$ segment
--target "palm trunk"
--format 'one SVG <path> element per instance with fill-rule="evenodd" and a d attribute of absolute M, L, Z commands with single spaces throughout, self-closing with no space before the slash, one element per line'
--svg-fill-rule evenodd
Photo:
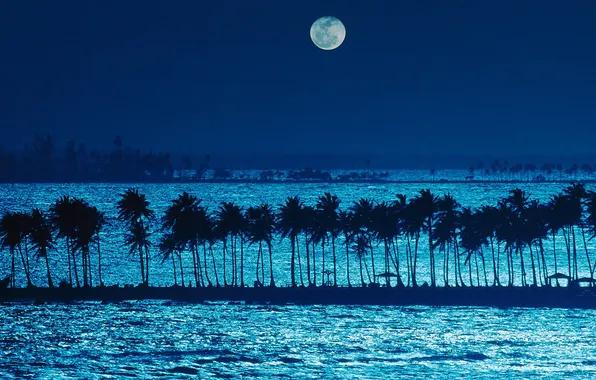
<path fill-rule="evenodd" d="M 299 249 L 299 244 L 297 238 L 296 239 L 296 244 L 295 246 L 296 250 L 296 254 L 298 261 L 298 268 L 300 283 L 303 288 L 304 286 L 303 273 L 302 268 L 301 257 Z"/>
<path fill-rule="evenodd" d="M 223 277 L 224 287 L 227 287 L 227 280 L 226 266 L 226 262 L 227 242 L 227 237 L 224 237 L 223 244 Z"/>
<path fill-rule="evenodd" d="M 275 287 L 274 275 L 273 270 L 272 251 L 271 243 L 267 242 L 268 249 L 269 253 L 270 265 L 270 287 Z"/>
<path fill-rule="evenodd" d="M 316 255 L 315 244 L 313 240 L 312 245 L 312 257 L 313 275 L 313 283 L 316 288 L 317 283 L 316 268 Z"/>
<path fill-rule="evenodd" d="M 219 287 L 220 285 L 217 271 L 216 262 L 212 245 L 210 243 L 209 249 L 212 259 L 214 274 L 216 282 L 216 286 Z"/>
<path fill-rule="evenodd" d="M 360 269 L 360 274 L 362 287 L 365 287 L 366 285 L 365 280 L 364 282 L 363 271 L 362 254 L 360 254 L 358 255 L 359 259 Z"/>
<path fill-rule="evenodd" d="M 209 286 L 212 286 L 212 282 L 211 281 L 208 273 L 207 258 L 207 252 L 206 245 L 203 241 L 202 247 L 203 245 L 203 270 Z"/>
<path fill-rule="evenodd" d="M 70 255 L 70 238 L 67 237 L 66 239 L 67 251 L 68 264 L 69 272 L 69 283 L 71 286 L 73 285 L 72 276 L 71 253 Z"/>
<path fill-rule="evenodd" d="M 554 269 L 556 275 L 558 272 L 557 262 L 556 245 L 556 237 L 554 229 L 552 233 L 553 245 L 553 249 L 554 265 Z M 557 287 L 560 286 L 558 278 L 556 280 L 556 285 Z"/>
<path fill-rule="evenodd" d="M 175 262 L 174 255 L 173 252 L 171 256 L 173 268 L 174 282 L 174 286 L 177 286 L 177 276 Z"/>
<path fill-rule="evenodd" d="M 493 286 L 500 285 L 497 272 L 497 261 L 495 258 L 495 254 L 493 237 L 491 235 L 490 239 L 491 251 L 492 255 L 493 267 L 493 274 L 494 278 L 493 281 Z"/>
<path fill-rule="evenodd" d="M 372 278 L 372 282 L 376 283 L 376 279 L 375 264 L 374 255 L 374 251 L 372 247 L 372 243 L 371 242 L 370 251 L 371 258 L 372 272 L 373 276 Z"/>
<path fill-rule="evenodd" d="M 572 234 L 573 254 L 573 267 L 575 279 L 579 278 L 578 277 L 578 272 L 577 255 L 577 251 L 575 233 L 575 229 L 573 225 L 571 228 Z"/>
<path fill-rule="evenodd" d="M 537 283 L 537 279 L 535 267 L 535 263 L 533 251 L 532 247 L 532 243 L 528 243 L 529 247 L 531 260 L 531 264 L 533 277 L 533 285 L 535 286 L 539 285 Z"/>
<path fill-rule="evenodd" d="M 350 266 L 349 255 L 350 257 L 349 250 L 349 239 L 346 235 L 346 243 L 345 241 L 346 249 L 346 272 L 348 287 L 351 287 L 350 272 Z"/>
<path fill-rule="evenodd" d="M 21 246 L 18 246 L 18 248 L 22 261 L 23 266 L 25 273 L 27 281 L 27 285 L 28 287 L 32 286 L 32 284 L 29 271 L 24 255 L 22 251 Z"/>
<path fill-rule="evenodd" d="M 291 243 L 291 285 L 292 287 L 296 287 L 295 270 L 295 248 L 296 240 L 294 235 L 291 235 L 290 239 Z"/>
<path fill-rule="evenodd" d="M 412 267 L 412 283 L 414 287 L 417 287 L 416 274 L 417 260 L 418 254 L 417 256 L 418 250 L 418 246 L 420 235 L 419 231 L 416 235 L 415 242 L 415 246 L 413 262 Z"/>
<path fill-rule="evenodd" d="M 199 283 L 199 280 L 197 268 L 197 260 L 195 250 L 193 246 L 191 246 L 191 250 L 193 262 L 193 273 L 195 281 L 196 286 L 198 287 Z"/>
<path fill-rule="evenodd" d="M 44 254 L 46 266 L 47 273 L 48 285 L 49 288 L 53 288 L 54 287 L 50 271 L 49 261 L 46 250 L 44 248 Z"/>
<path fill-rule="evenodd" d="M 336 287 L 337 285 L 337 275 L 336 277 L 337 270 L 336 251 L 335 242 L 335 238 L 336 237 L 332 236 L 332 251 L 333 261 L 333 265 L 334 271 L 333 269 L 334 285 L 332 286 Z"/>
<path fill-rule="evenodd" d="M 15 252 L 14 247 L 12 247 L 10 248 L 11 258 L 11 288 L 15 288 L 15 274 L 16 270 L 15 261 Z"/>
<path fill-rule="evenodd" d="M 240 278 L 241 283 L 241 287 L 244 287 L 244 251 L 243 246 L 244 244 L 243 237 L 241 237 L 240 248 L 240 274 L 241 280 Z"/>
<path fill-rule="evenodd" d="M 145 282 L 145 271 L 143 254 L 142 249 L 140 246 L 138 249 L 140 264 L 141 276 L 143 285 Z M 75 263 L 74 269 L 75 273 L 75 277 L 76 275 L 76 261 Z M 77 287 L 78 285 L 78 277 L 77 279 Z"/>
<path fill-rule="evenodd" d="M 312 283 L 311 279 L 310 260 L 309 244 L 308 240 L 308 236 L 309 235 L 305 234 L 306 258 L 307 271 L 307 275 L 308 285 L 310 286 Z"/>
<path fill-rule="evenodd" d="M 325 238 L 323 238 L 321 243 L 322 261 L 322 273 L 321 277 L 322 279 L 321 283 L 323 286 L 327 285 L 325 281 L 325 242 Z"/>
<path fill-rule="evenodd" d="M 98 270 L 99 286 L 102 287 L 104 286 L 102 274 L 101 257 L 101 246 L 99 238 L 99 235 L 98 237 L 97 243 L 98 255 Z"/>
<path fill-rule="evenodd" d="M 585 232 L 583 228 L 581 228 L 583 243 L 585 250 L 588 266 L 590 273 L 590 277 L 593 278 L 594 274 L 593 275 L 591 261 L 588 250 L 587 245 L 585 234 Z"/>
<path fill-rule="evenodd" d="M 185 287 L 184 274 L 184 270 L 182 262 L 182 257 L 181 252 L 178 252 L 178 255 L 181 278 L 182 287 Z"/>
<path fill-rule="evenodd" d="M 264 267 L 265 266 L 264 261 L 264 255 L 262 245 L 262 241 L 261 243 L 260 241 L 259 246 L 261 261 L 261 270 L 262 284 L 266 283 L 265 282 Z"/>

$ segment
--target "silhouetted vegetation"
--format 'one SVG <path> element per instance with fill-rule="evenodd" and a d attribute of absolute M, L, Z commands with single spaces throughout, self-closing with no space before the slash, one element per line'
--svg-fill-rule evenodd
<path fill-rule="evenodd" d="M 474 210 L 462 206 L 449 194 L 438 196 L 427 190 L 421 190 L 413 199 L 399 193 L 394 202 L 376 202 L 370 199 L 361 199 L 341 209 L 341 200 L 329 193 L 320 196 L 314 205 L 305 205 L 298 196 L 290 197 L 276 209 L 267 203 L 244 208 L 232 202 L 223 202 L 212 212 L 203 206 L 200 199 L 185 192 L 175 199 L 158 220 L 149 202 L 137 189 L 128 189 L 117 202 L 118 222 L 127 232 L 123 243 L 139 264 L 140 283 L 145 287 L 150 285 L 149 261 L 160 256 L 164 264 L 171 262 L 174 285 L 186 286 L 183 261 L 192 262 L 192 277 L 197 287 L 244 287 L 247 276 L 245 269 L 247 254 L 256 254 L 254 280 L 255 287 L 276 287 L 273 257 L 282 253 L 276 244 L 289 240 L 291 251 L 282 261 L 290 263 L 290 286 L 335 287 L 341 274 L 337 264 L 338 247 L 345 248 L 347 285 L 351 288 L 350 263 L 357 262 L 361 286 L 418 287 L 422 284 L 418 272 L 421 261 L 429 268 L 428 286 L 435 287 L 440 283 L 447 287 L 514 286 L 536 286 L 559 285 L 560 279 L 567 279 L 569 284 L 593 283 L 596 261 L 591 257 L 588 241 L 596 235 L 596 192 L 586 190 L 582 184 L 572 184 L 545 204 L 529 199 L 524 191 L 515 188 L 495 205 L 486 205 Z M 82 199 L 65 196 L 57 200 L 46 212 L 36 209 L 29 213 L 6 212 L 0 220 L 0 242 L 4 252 L 10 255 L 11 269 L 9 286 L 15 287 L 15 272 L 22 269 L 29 287 L 33 286 L 31 278 L 32 254 L 44 263 L 49 288 L 54 286 L 47 256 L 60 255 L 68 265 L 68 284 L 77 287 L 93 287 L 92 269 L 96 266 L 99 279 L 94 283 L 102 286 L 100 233 L 105 225 L 105 215 Z M 563 240 L 567 260 L 561 264 L 556 260 L 557 240 Z M 61 253 L 56 250 L 55 241 L 63 239 L 67 250 Z M 155 234 L 161 235 L 159 246 L 153 248 L 150 237 Z M 506 262 L 507 282 L 501 283 L 502 261 Z M 579 266 L 587 267 L 590 277 L 580 278 Z M 419 249 L 424 238 L 428 243 L 426 253 Z M 553 254 L 553 268 L 545 258 Z"/>

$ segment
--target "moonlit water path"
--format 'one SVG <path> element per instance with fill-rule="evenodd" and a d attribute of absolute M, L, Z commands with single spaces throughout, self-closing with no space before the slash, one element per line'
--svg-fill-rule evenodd
<path fill-rule="evenodd" d="M 596 375 L 596 311 L 590 310 L 402 307 L 268 306 L 225 304 L 200 305 L 142 301 L 113 304 L 86 303 L 37 305 L 7 304 L 0 306 L 0 378 L 22 377 L 65 378 L 180 377 L 183 373 L 203 377 L 237 378 L 243 376 L 305 378 L 378 378 L 410 375 L 419 378 L 521 377 L 542 376 L 556 378 L 590 378 Z"/>

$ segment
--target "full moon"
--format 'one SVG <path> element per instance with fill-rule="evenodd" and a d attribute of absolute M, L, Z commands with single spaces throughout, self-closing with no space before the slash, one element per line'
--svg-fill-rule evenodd
<path fill-rule="evenodd" d="M 341 21 L 334 17 L 321 17 L 312 24 L 310 31 L 310 36 L 314 44 L 322 50 L 333 50 L 339 47 L 344 42 L 346 35 L 346 31 L 345 27 Z"/>

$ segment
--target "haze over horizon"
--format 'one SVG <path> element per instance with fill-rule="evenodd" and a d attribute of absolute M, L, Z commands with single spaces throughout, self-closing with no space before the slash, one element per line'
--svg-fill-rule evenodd
<path fill-rule="evenodd" d="M 401 3 L 340 1 L 307 1 L 289 4 L 265 0 L 255 5 L 239 1 L 201 2 L 126 1 L 84 2 L 66 0 L 59 3 L 6 2 L 0 15 L 0 71 L 0 127 L 3 135 L 2 146 L 19 146 L 37 134 L 52 133 L 60 144 L 73 137 L 91 148 L 108 149 L 117 134 L 134 147 L 184 153 L 205 152 L 231 153 L 282 152 L 295 154 L 518 155 L 590 155 L 596 135 L 596 45 L 596 3 L 580 0 L 569 3 L 532 1 L 488 3 L 462 1 Z M 347 27 L 347 37 L 341 48 L 328 52 L 317 49 L 309 39 L 310 24 L 323 15 L 337 16 Z"/>

